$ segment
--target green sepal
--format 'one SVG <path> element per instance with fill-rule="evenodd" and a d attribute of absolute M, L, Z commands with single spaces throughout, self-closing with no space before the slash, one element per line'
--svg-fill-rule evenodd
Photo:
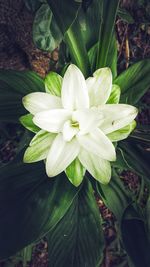
<path fill-rule="evenodd" d="M 108 104 L 118 104 L 119 103 L 121 91 L 119 86 L 115 84 L 112 85 L 112 90 L 108 100 L 107 103 Z"/>
<path fill-rule="evenodd" d="M 134 120 L 133 122 L 126 126 L 120 129 L 108 134 L 107 136 L 112 142 L 116 142 L 127 138 L 134 129 L 135 129 L 136 125 L 136 121 Z"/>
<path fill-rule="evenodd" d="M 36 133 L 41 129 L 33 123 L 33 115 L 31 114 L 26 114 L 28 115 L 24 115 L 19 118 L 20 123 L 27 129 L 32 132 Z"/>
<path fill-rule="evenodd" d="M 77 158 L 67 167 L 66 172 L 66 174 L 69 180 L 73 185 L 77 187 L 78 186 L 82 183 L 84 177 L 85 171 L 85 169 L 80 162 L 78 158 Z"/>
<path fill-rule="evenodd" d="M 47 74 L 44 81 L 45 83 L 45 88 L 46 92 L 52 94 L 52 95 L 61 96 L 62 79 L 62 77 L 58 74 L 55 72 L 51 72 Z"/>

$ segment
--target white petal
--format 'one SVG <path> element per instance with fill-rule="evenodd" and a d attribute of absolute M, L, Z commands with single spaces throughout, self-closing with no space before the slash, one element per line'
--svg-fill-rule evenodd
<path fill-rule="evenodd" d="M 116 158 L 115 148 L 114 147 L 110 140 L 108 138 L 101 130 L 97 129 L 94 130 L 94 131 L 88 134 L 84 135 L 77 135 L 77 140 L 78 138 L 79 143 L 83 148 L 96 155 L 102 158 L 110 161 L 114 161 Z"/>
<path fill-rule="evenodd" d="M 72 119 L 73 121 L 77 121 L 79 124 L 80 134 L 85 134 L 91 132 L 91 128 L 93 130 L 99 126 L 103 117 L 102 113 L 96 108 L 90 108 L 92 109 L 81 110 L 73 112 Z"/>
<path fill-rule="evenodd" d="M 88 89 L 90 102 L 90 106 L 98 106 L 106 103 L 110 95 L 112 86 L 112 74 L 110 69 L 108 68 L 100 68 L 102 69 L 98 69 L 93 75 L 95 77 L 91 77 L 86 80 L 87 87 Z"/>
<path fill-rule="evenodd" d="M 78 133 L 79 129 L 76 127 L 72 127 L 71 125 L 71 121 L 66 121 L 64 124 L 62 134 L 63 132 L 63 137 L 65 141 L 71 141 L 72 138 Z"/>
<path fill-rule="evenodd" d="M 31 93 L 25 96 L 22 101 L 24 106 L 30 113 L 35 115 L 37 113 L 45 110 L 61 108 L 62 106 L 60 97 L 54 96 L 47 93 L 41 92 L 34 92 L 36 93 Z"/>
<path fill-rule="evenodd" d="M 80 148 L 78 143 L 76 139 L 75 138 L 71 141 L 69 142 L 65 142 L 62 134 L 58 134 L 52 145 L 46 161 L 46 171 L 48 176 L 51 177 L 58 175 L 60 173 L 66 169 L 69 165 L 77 156 L 79 152 Z"/>
<path fill-rule="evenodd" d="M 40 130 L 33 138 L 30 143 L 30 145 L 26 150 L 24 156 L 24 162 L 28 163 L 35 162 L 42 160 L 46 158 L 50 149 L 50 147 L 56 135 L 51 133 L 45 132 L 47 131 Z"/>
<path fill-rule="evenodd" d="M 135 118 L 138 112 L 136 108 L 130 105 L 124 104 L 105 104 L 107 105 L 100 106 L 99 109 L 103 114 L 103 118 L 105 118 L 101 120 L 101 125 L 98 127 L 106 134 L 107 134 L 122 128 L 131 123 Z"/>
<path fill-rule="evenodd" d="M 63 79 L 62 90 L 61 96 L 62 100 L 63 107 L 70 110 L 82 109 L 90 107 L 89 106 L 89 100 L 88 93 L 85 80 L 83 75 L 79 68 L 72 64 L 68 67 Z"/>
<path fill-rule="evenodd" d="M 62 131 L 64 123 L 70 118 L 71 118 L 71 114 L 69 111 L 62 109 L 54 109 L 52 110 L 44 111 L 36 114 L 34 118 L 33 117 L 33 121 L 35 124 L 36 125 L 42 129 L 43 129 L 50 132 L 57 133 L 61 131 Z"/>
<path fill-rule="evenodd" d="M 111 176 L 111 166 L 109 162 L 109 161 L 103 159 L 83 149 L 82 148 L 78 156 L 79 159 L 82 164 L 93 177 L 97 180 L 103 184 L 107 184 L 110 180 Z"/>

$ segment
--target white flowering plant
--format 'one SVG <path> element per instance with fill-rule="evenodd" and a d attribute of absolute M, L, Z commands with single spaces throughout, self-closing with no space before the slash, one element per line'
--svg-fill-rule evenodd
<path fill-rule="evenodd" d="M 137 125 L 135 120 L 140 106 L 139 101 L 148 89 L 150 80 L 149 72 L 150 60 L 142 60 L 132 65 L 121 74 L 117 75 L 117 48 L 114 30 L 114 24 L 118 9 L 119 1 L 98 0 L 88 1 L 63 0 L 50 0 L 46 1 L 32 1 L 32 7 L 38 8 L 33 26 L 34 40 L 42 49 L 49 50 L 59 45 L 60 59 L 59 57 L 57 72 L 50 71 L 43 80 L 33 72 L 0 71 L 0 118 L 3 123 L 11 122 L 24 125 L 23 135 L 15 159 L 0 167 L 0 201 L 0 258 L 9 257 L 44 236 L 47 236 L 48 248 L 49 266 L 60 267 L 93 267 L 100 266 L 103 259 L 104 244 L 103 223 L 97 205 L 95 195 L 100 197 L 108 208 L 113 212 L 118 222 L 118 231 L 120 240 L 128 256 L 130 266 L 141 267 L 148 267 L 150 262 L 149 255 L 149 197 L 144 213 L 140 207 L 139 202 L 145 187 L 149 188 L 149 152 L 144 150 L 144 146 L 149 142 L 148 130 L 142 129 Z M 141 177 L 141 188 L 137 198 L 131 194 L 121 181 L 120 177 L 122 170 L 132 170 Z"/>

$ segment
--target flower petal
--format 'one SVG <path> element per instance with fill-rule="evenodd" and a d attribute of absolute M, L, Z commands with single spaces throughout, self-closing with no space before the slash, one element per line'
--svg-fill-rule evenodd
<path fill-rule="evenodd" d="M 42 160 L 46 158 L 50 149 L 50 147 L 56 135 L 54 134 L 52 134 L 42 130 L 40 130 L 33 138 L 30 143 L 30 145 L 26 150 L 24 156 L 24 162 L 27 163 L 36 162 Z"/>
<path fill-rule="evenodd" d="M 111 167 L 110 162 L 99 157 L 89 152 L 82 148 L 78 156 L 79 159 L 82 164 L 93 177 L 97 180 L 103 184 L 107 184 L 110 180 L 111 176 Z"/>
<path fill-rule="evenodd" d="M 72 127 L 71 124 L 71 120 L 70 122 L 69 120 L 65 122 L 63 128 L 63 132 L 62 130 L 64 140 L 67 141 L 71 141 L 72 138 L 78 133 L 79 129 L 76 127 Z"/>
<path fill-rule="evenodd" d="M 50 132 L 57 133 L 61 131 L 62 131 L 64 123 L 71 117 L 71 113 L 69 111 L 62 109 L 54 109 L 52 110 L 44 111 L 36 114 L 34 118 L 33 119 L 34 124 L 38 126 L 42 129 Z"/>
<path fill-rule="evenodd" d="M 84 135 L 77 135 L 77 138 L 79 143 L 83 148 L 92 153 L 102 158 L 110 161 L 114 161 L 116 158 L 115 148 L 114 147 L 110 140 L 108 138 L 102 131 L 97 128 L 92 132 L 88 134 Z"/>
<path fill-rule="evenodd" d="M 98 127 L 106 134 L 113 132 L 124 127 L 132 122 L 135 118 L 138 112 L 136 108 L 130 105 L 124 104 L 107 104 L 99 107 L 99 111 L 102 112 L 103 116 L 103 118 L 101 121 L 101 125 Z"/>
<path fill-rule="evenodd" d="M 74 112 L 73 111 L 72 119 L 73 121 L 77 121 L 79 123 L 80 135 L 88 133 L 93 129 L 93 130 L 99 126 L 103 117 L 102 113 L 96 108 L 92 108 L 90 109 L 82 110 L 78 110 Z"/>
<path fill-rule="evenodd" d="M 89 106 L 89 100 L 88 93 L 85 80 L 83 75 L 79 68 L 72 64 L 68 67 L 68 68 L 64 76 L 63 80 L 61 98 L 62 96 L 62 103 L 64 108 L 71 110 L 81 109 L 88 108 Z"/>
<path fill-rule="evenodd" d="M 86 80 L 87 87 L 88 89 L 90 102 L 90 106 L 98 106 L 106 103 L 110 95 L 112 86 L 112 74 L 110 69 L 108 68 L 100 68 L 102 69 L 98 69 L 93 75 L 95 77 L 91 77 Z"/>
<path fill-rule="evenodd" d="M 41 92 L 34 92 L 36 93 L 31 93 L 25 96 L 22 101 L 24 106 L 30 113 L 35 115 L 37 113 L 46 110 L 50 109 L 54 109 L 61 108 L 62 106 L 60 97 L 54 96 L 47 93 Z"/>
<path fill-rule="evenodd" d="M 58 134 L 52 145 L 49 153 L 47 157 L 46 164 L 46 171 L 48 176 L 51 177 L 58 175 L 60 173 L 66 169 L 70 164 L 77 156 L 79 152 L 80 148 L 78 143 L 76 139 L 75 138 L 71 141 L 69 142 L 65 142 L 62 134 Z"/>

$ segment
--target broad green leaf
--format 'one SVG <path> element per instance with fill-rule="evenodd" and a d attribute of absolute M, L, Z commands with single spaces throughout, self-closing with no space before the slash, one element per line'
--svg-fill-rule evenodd
<path fill-rule="evenodd" d="M 150 197 L 149 195 L 146 205 L 146 213 L 145 211 L 146 215 L 145 213 L 146 216 L 147 228 L 149 243 L 150 241 Z"/>
<path fill-rule="evenodd" d="M 70 0 L 47 0 L 48 3 L 58 25 L 63 35 L 64 35 L 69 28 L 70 27 L 77 16 L 78 11 L 81 5 L 82 4 L 78 1 Z"/>
<path fill-rule="evenodd" d="M 147 235 L 144 222 L 139 212 L 136 211 L 136 207 L 132 204 L 133 200 L 130 193 L 128 191 L 123 185 L 119 177 L 115 176 L 116 177 L 112 177 L 110 184 L 104 185 L 97 184 L 97 189 L 105 204 L 115 215 L 119 223 L 119 231 L 121 239 L 126 250 L 134 267 L 140 267 L 144 266 L 148 267 L 150 259 L 149 252 L 150 247 L 148 241 Z"/>
<path fill-rule="evenodd" d="M 133 18 L 129 12 L 125 9 L 121 8 L 119 8 L 118 11 L 117 15 L 124 21 L 130 24 L 133 24 L 135 22 Z"/>
<path fill-rule="evenodd" d="M 109 98 L 107 102 L 107 104 L 118 104 L 120 99 L 120 93 L 121 95 L 120 87 L 118 85 L 114 84 L 112 86 L 112 90 Z"/>
<path fill-rule="evenodd" d="M 19 118 L 19 120 L 24 127 L 30 131 L 31 131 L 35 133 L 36 133 L 41 129 L 33 123 L 33 115 L 31 114 L 26 114 L 28 115 L 24 115 Z"/>
<path fill-rule="evenodd" d="M 45 86 L 46 92 L 47 92 L 54 95 L 59 96 L 61 96 L 62 79 L 62 77 L 58 74 L 54 72 L 51 72 L 47 74 L 44 81 L 45 82 Z"/>
<path fill-rule="evenodd" d="M 85 171 L 84 167 L 83 167 L 78 158 L 77 158 L 67 167 L 66 172 L 66 174 L 68 178 L 73 185 L 78 186 L 80 185 L 84 177 Z"/>
<path fill-rule="evenodd" d="M 122 149 L 122 148 L 119 147 L 119 145 L 117 145 L 116 153 L 117 157 L 116 156 L 116 161 L 112 162 L 111 165 L 116 168 L 117 168 L 121 171 L 126 170 L 130 170 L 134 171 L 133 170 L 126 159 L 124 155 L 124 153 Z"/>
<path fill-rule="evenodd" d="M 47 156 L 53 141 L 56 136 L 56 134 L 50 133 L 43 130 L 40 130 L 33 138 L 30 143 L 28 148 L 26 149 L 23 160 L 26 163 L 30 163 L 40 161 L 46 159 Z"/>
<path fill-rule="evenodd" d="M 24 0 L 26 7 L 33 12 L 34 12 L 40 7 L 42 3 L 46 3 L 46 0 Z"/>
<path fill-rule="evenodd" d="M 114 29 L 114 25 L 116 17 L 119 1 L 120 0 L 114 0 L 112 1 L 106 0 L 104 1 L 103 2 L 103 22 L 100 36 L 99 37 L 99 43 L 97 59 L 97 69 L 102 67 L 106 67 L 108 62 L 108 58 L 109 48 L 110 50 Z"/>
<path fill-rule="evenodd" d="M 115 32 L 113 32 L 112 35 L 112 37 L 110 41 L 110 45 L 109 48 L 106 62 L 106 66 L 111 68 L 112 74 L 114 79 L 117 75 L 117 40 L 115 34 Z"/>
<path fill-rule="evenodd" d="M 107 135 L 107 136 L 112 142 L 116 142 L 127 138 L 134 129 L 135 129 L 136 125 L 136 121 L 133 121 L 133 122 L 123 128 L 122 128 Z"/>
<path fill-rule="evenodd" d="M 124 214 L 122 219 L 121 230 L 121 235 L 123 242 L 123 244 L 134 267 L 149 267 L 150 259 L 150 252 L 149 254 L 150 249 L 150 245 L 147 234 L 146 230 L 146 226 L 144 220 L 144 218 L 140 216 L 139 212 L 136 211 L 133 206 L 129 206 L 126 210 Z"/>
<path fill-rule="evenodd" d="M 130 193 L 124 188 L 123 184 L 120 179 L 121 178 L 116 175 L 113 175 L 111 181 L 110 179 L 110 183 L 107 185 L 103 185 L 99 183 L 97 183 L 97 188 L 98 192 L 103 200 L 105 204 L 114 214 L 119 222 L 121 222 L 123 214 L 125 210 L 132 201 L 132 199 Z"/>
<path fill-rule="evenodd" d="M 50 9 L 48 4 L 42 4 L 38 11 L 37 11 L 34 19 L 33 28 L 33 40 L 37 47 L 42 50 L 52 52 L 59 44 L 62 40 L 62 35 L 55 21 L 55 19 Z"/>
<path fill-rule="evenodd" d="M 149 151 L 145 151 L 147 150 L 143 147 L 142 143 L 140 144 L 138 140 L 138 142 L 134 142 L 132 138 L 132 141 L 131 138 L 128 138 L 127 140 L 119 142 L 118 147 L 121 148 L 123 155 L 124 158 L 128 164 L 129 168 L 130 169 L 139 175 L 140 175 L 147 179 L 145 180 L 149 182 L 150 172 L 149 164 L 150 160 L 150 155 Z"/>
<path fill-rule="evenodd" d="M 98 43 L 97 43 L 88 51 L 88 55 L 91 68 L 91 72 L 94 73 L 96 69 L 96 64 L 98 49 Z"/>
<path fill-rule="evenodd" d="M 63 174 L 52 179 L 48 178 L 45 173 L 45 167 L 43 163 L 29 164 L 23 164 L 22 161 L 7 165 L 0 169 L 0 210 L 1 214 L 0 219 L 0 258 L 7 258 L 36 240 L 39 239 L 53 228 L 55 227 L 57 223 L 61 220 L 69 208 L 73 200 L 77 193 L 77 189 L 73 186 Z"/>
<path fill-rule="evenodd" d="M 142 142 L 146 144 L 147 144 L 147 148 L 149 144 L 150 146 L 150 132 L 149 125 L 143 125 L 139 126 L 138 124 L 138 126 L 135 130 L 131 135 L 130 137 L 134 138 L 132 139 L 139 141 L 137 142 Z"/>
<path fill-rule="evenodd" d="M 79 19 L 76 19 L 66 33 L 65 32 L 64 40 L 69 50 L 69 51 L 71 58 L 72 63 L 76 64 L 80 69 L 86 78 L 89 77 L 90 73 L 91 73 L 90 69 L 90 65 L 88 55 L 85 44 L 83 38 L 78 20 Z"/>
<path fill-rule="evenodd" d="M 90 267 L 95 267 L 100 266 L 101 261 L 103 256 L 104 242 L 101 217 L 99 213 L 93 193 L 93 190 L 89 182 L 85 181 L 79 193 L 74 200 L 72 204 L 65 215 L 56 226 L 52 230 L 48 235 L 49 261 L 49 266 L 58 267 L 67 267 L 65 266 L 74 267 L 81 267 L 85 266 Z"/>
<path fill-rule="evenodd" d="M 88 50 L 92 47 L 98 42 L 99 34 L 101 29 L 102 17 L 102 7 L 103 1 L 101 0 L 93 0 L 89 5 L 87 8 L 84 8 L 84 0 L 82 5 L 83 7 L 80 11 L 78 17 L 78 18 L 80 25 L 81 31 L 83 38 L 83 40 L 86 46 L 87 50 Z M 95 25 L 95 27 L 92 26 Z"/>
<path fill-rule="evenodd" d="M 1 70 L 0 73 L 0 119 L 1 121 L 5 121 L 18 122 L 19 117 L 24 114 L 25 114 L 25 110 L 22 104 L 22 97 L 27 94 L 31 92 L 42 91 L 44 91 L 44 83 L 42 79 L 36 74 L 34 72 L 28 71 L 23 72 L 23 71 L 18 72 L 20 71 Z"/>
<path fill-rule="evenodd" d="M 149 70 L 150 68 L 150 61 L 149 59 L 145 59 L 134 64 L 118 76 L 114 81 L 114 83 L 119 85 L 121 89 L 122 92 L 121 97 L 121 102 L 123 103 L 125 102 L 131 104 L 136 104 L 149 88 L 150 80 Z"/>

